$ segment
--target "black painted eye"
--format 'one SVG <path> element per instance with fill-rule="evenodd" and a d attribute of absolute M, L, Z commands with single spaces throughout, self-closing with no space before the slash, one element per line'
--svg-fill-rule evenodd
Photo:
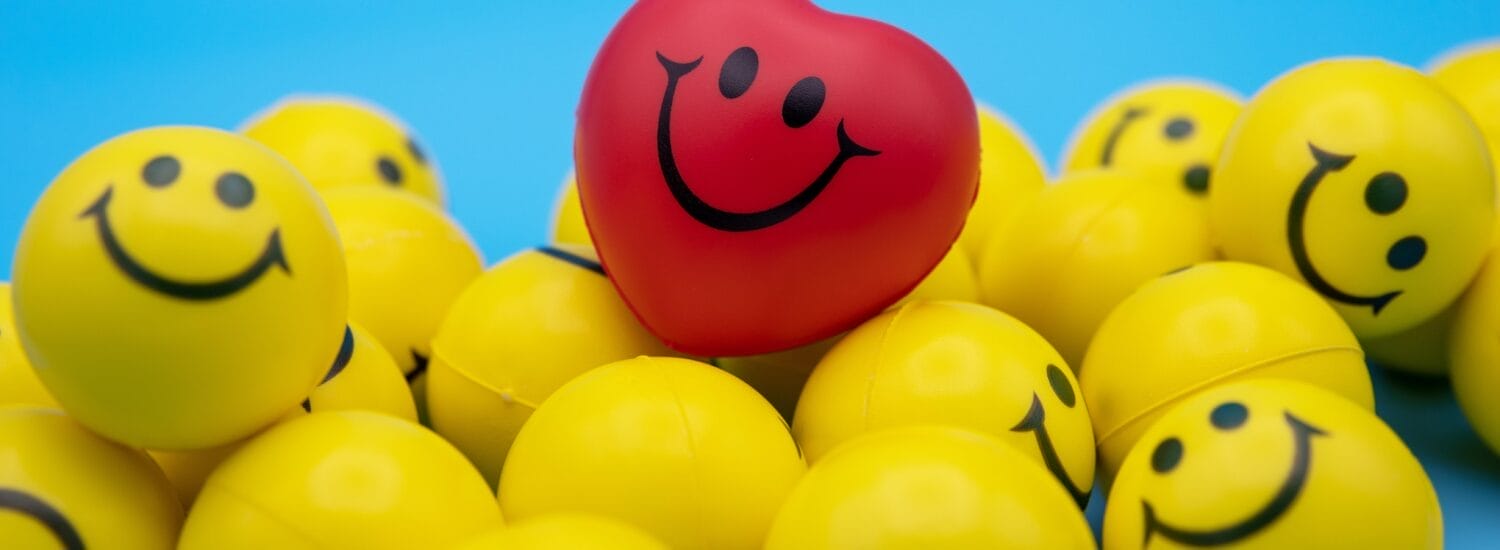
<path fill-rule="evenodd" d="M 1232 430 L 1238 428 L 1244 424 L 1248 417 L 1248 410 L 1243 404 L 1236 402 L 1226 402 L 1215 407 L 1210 414 L 1210 420 L 1213 426 L 1221 430 Z"/>
<path fill-rule="evenodd" d="M 427 159 L 424 150 L 418 145 L 416 141 L 408 137 L 406 143 L 407 148 L 418 164 L 427 165 Z"/>
<path fill-rule="evenodd" d="M 253 185 L 247 177 L 237 172 L 227 172 L 218 178 L 215 189 L 219 200 L 227 206 L 238 209 L 247 206 L 253 201 L 255 192 Z"/>
<path fill-rule="evenodd" d="M 1193 133 L 1194 129 L 1194 125 L 1190 118 L 1183 117 L 1171 119 L 1164 128 L 1164 133 L 1169 140 L 1178 141 L 1185 139 Z"/>
<path fill-rule="evenodd" d="M 1427 250 L 1427 246 L 1424 238 L 1417 236 L 1409 236 L 1401 239 L 1392 245 L 1387 254 L 1387 263 L 1392 269 L 1404 271 L 1413 268 L 1422 261 Z"/>
<path fill-rule="evenodd" d="M 1203 194 L 1207 192 L 1209 185 L 1210 169 L 1205 165 L 1199 164 L 1191 167 L 1184 173 L 1184 185 L 1194 194 Z"/>
<path fill-rule="evenodd" d="M 1388 215 L 1398 210 L 1403 206 L 1408 194 L 1408 187 L 1403 177 L 1393 172 L 1383 172 L 1373 177 L 1367 185 L 1365 192 L 1365 199 L 1367 206 L 1372 212 L 1382 215 Z"/>
<path fill-rule="evenodd" d="M 807 77 L 796 83 L 790 90 L 785 98 L 782 110 L 782 116 L 785 123 L 792 128 L 800 128 L 811 122 L 818 114 L 824 102 L 826 94 L 826 89 L 822 80 L 816 77 Z"/>
<path fill-rule="evenodd" d="M 737 49 L 729 55 L 722 66 L 718 84 L 721 94 L 728 99 L 733 99 L 741 96 L 749 89 L 758 73 L 758 56 L 755 50 L 746 46 Z"/>
<path fill-rule="evenodd" d="M 1070 382 L 1066 374 L 1060 368 L 1055 365 L 1049 364 L 1046 369 L 1046 373 L 1049 384 L 1054 392 L 1065 406 L 1071 408 L 1075 406 L 1076 402 L 1076 395 Z"/>
<path fill-rule="evenodd" d="M 142 178 L 149 186 L 158 188 L 167 186 L 174 182 L 180 175 L 180 163 L 175 157 L 168 155 L 162 155 L 152 159 L 145 164 L 142 170 Z"/>
<path fill-rule="evenodd" d="M 1166 473 L 1174 469 L 1180 463 L 1184 450 L 1183 445 L 1177 437 L 1171 437 L 1161 442 L 1154 450 L 1151 458 L 1153 470 L 1159 473 Z"/>
<path fill-rule="evenodd" d="M 381 156 L 377 162 L 377 168 L 383 180 L 388 184 L 392 186 L 399 186 L 402 179 L 402 174 L 398 165 L 391 159 L 385 156 Z"/>

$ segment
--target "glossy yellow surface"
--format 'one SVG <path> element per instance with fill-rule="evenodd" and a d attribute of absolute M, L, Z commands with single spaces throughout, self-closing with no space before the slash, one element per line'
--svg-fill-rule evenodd
<path fill-rule="evenodd" d="M 550 239 L 550 243 L 586 246 L 592 248 L 593 243 L 584 218 L 575 178 L 571 174 L 563 184 L 555 207 Z"/>
<path fill-rule="evenodd" d="M 367 328 L 388 351 L 405 373 L 412 373 L 431 356 L 430 342 L 453 301 L 484 270 L 480 253 L 459 224 L 442 211 L 407 194 L 389 192 L 376 188 L 345 188 L 322 193 L 341 237 L 349 274 L 349 318 Z"/>
<path fill-rule="evenodd" d="M 1085 502 L 1094 478 L 1094 440 L 1088 412 L 1067 363 L 1041 336 L 1013 317 L 982 305 L 956 302 L 916 302 L 867 321 L 844 337 L 818 364 L 803 391 L 792 426 L 793 432 L 809 463 L 816 464 L 833 449 L 863 434 L 901 426 L 929 424 L 957 426 L 994 436 L 1050 470 L 1080 502 Z"/>
<path fill-rule="evenodd" d="M 792 420 L 799 397 L 807 380 L 817 363 L 843 335 L 841 335 L 789 350 L 752 356 L 714 358 L 712 363 L 750 385 L 769 401 L 788 422 Z"/>
<path fill-rule="evenodd" d="M 1448 342 L 1457 302 L 1431 319 L 1404 331 L 1384 337 L 1361 340 L 1361 345 L 1370 361 L 1380 367 L 1396 371 L 1430 377 L 1442 377 L 1449 373 L 1449 353 Z"/>
<path fill-rule="evenodd" d="M 1173 182 L 1147 179 L 1142 174 L 1120 170 L 1097 170 L 1072 173 L 1049 187 L 998 230 L 984 256 L 979 279 L 984 302 L 1017 317 L 1047 338 L 1071 365 L 1078 366 L 1096 328 L 1112 308 L 1142 284 L 1163 273 L 1214 258 L 1206 220 L 1195 212 L 1201 209 L 1190 195 L 1181 193 Z"/>
<path fill-rule="evenodd" d="M 561 245 L 552 250 L 589 266 L 585 267 L 539 250 L 523 251 L 501 262 L 479 277 L 456 301 L 434 339 L 428 386 L 428 406 L 433 428 L 463 451 L 491 484 L 496 483 L 513 439 L 537 406 L 562 385 L 582 373 L 602 365 L 640 355 L 664 355 L 672 353 L 638 323 L 604 275 L 591 269 L 596 258 L 589 248 Z"/>
<path fill-rule="evenodd" d="M 421 197 L 440 208 L 445 205 L 446 194 L 442 176 L 435 160 L 406 126 L 391 114 L 374 105 L 355 98 L 331 96 L 295 96 L 282 99 L 244 124 L 240 132 L 269 147 L 288 160 L 320 191 L 337 187 L 354 186 L 378 187 L 406 191 Z"/>
<path fill-rule="evenodd" d="M 1084 400 L 1088 404 L 1099 449 L 1099 467 L 1108 481 L 1143 433 L 1174 404 L 1204 390 L 1232 381 L 1263 378 L 1293 379 L 1321 386 L 1373 411 L 1374 401 L 1370 379 L 1359 344 L 1341 318 L 1310 289 L 1270 269 L 1236 262 L 1213 262 L 1161 277 L 1145 285 L 1117 306 L 1100 327 L 1078 376 Z"/>
<path fill-rule="evenodd" d="M 381 414 L 363 411 L 316 413 L 281 424 L 247 443 L 211 474 L 188 516 L 182 532 L 180 550 L 256 548 L 301 549 L 351 548 L 370 549 L 446 548 L 502 524 L 501 515 L 483 480 L 458 451 L 422 426 Z"/>
<path fill-rule="evenodd" d="M 937 265 L 909 294 L 887 309 L 893 309 L 910 302 L 920 300 L 948 300 L 970 302 L 978 302 L 980 298 L 976 269 L 969 254 L 963 246 L 953 246 Z"/>
<path fill-rule="evenodd" d="M 942 548 L 1095 549 L 1094 538 L 1080 510 L 1061 487 L 1049 481 L 1046 471 L 1011 447 L 983 434 L 950 427 L 921 426 L 886 430 L 857 438 L 838 448 L 809 470 L 778 514 L 767 541 L 767 550 L 815 548 L 842 549 L 927 549 Z"/>
<path fill-rule="evenodd" d="M 1407 330 L 1435 316 L 1459 297 L 1482 262 L 1495 222 L 1495 179 L 1484 139 L 1465 110 L 1432 79 L 1412 69 L 1379 59 L 1345 58 L 1308 63 L 1277 78 L 1254 97 L 1232 131 L 1216 168 L 1209 212 L 1215 238 L 1227 259 L 1262 264 L 1299 279 L 1322 294 L 1361 338 L 1376 338 Z"/>
<path fill-rule="evenodd" d="M 412 422 L 417 422 L 417 414 L 412 394 L 400 369 L 376 339 L 359 325 L 351 322 L 352 347 L 347 364 L 336 372 L 328 371 L 322 383 L 312 391 L 304 407 L 308 412 L 350 410 L 365 410 L 383 413 Z"/>
<path fill-rule="evenodd" d="M 1109 495 L 1103 529 L 1105 550 L 1223 547 L 1276 549 L 1283 548 L 1358 549 L 1381 548 L 1442 549 L 1442 520 L 1436 493 L 1418 461 L 1395 434 L 1370 411 L 1339 396 L 1304 383 L 1281 380 L 1256 380 L 1221 386 L 1189 398 L 1161 418 L 1128 457 Z"/>
<path fill-rule="evenodd" d="M 1431 76 L 1467 110 L 1487 139 L 1492 164 L 1500 163 L 1500 41 L 1492 41 L 1461 47 L 1447 53 L 1434 62 L 1430 72 Z M 1497 183 L 1500 183 L 1500 170 L 1497 170 Z"/>
<path fill-rule="evenodd" d="M 667 550 L 667 546 L 647 533 L 622 521 L 600 516 L 563 513 L 545 515 L 518 522 L 506 527 L 493 530 L 455 548 L 454 550 Z"/>
<path fill-rule="evenodd" d="M 1491 449 L 1500 454 L 1500 405 L 1495 398 L 1495 388 L 1500 387 L 1500 256 L 1492 252 L 1473 285 L 1456 306 L 1449 340 L 1450 376 L 1455 396 L 1470 424 Z"/>
<path fill-rule="evenodd" d="M 36 204 L 22 232 L 13 268 L 15 312 L 23 343 L 42 382 L 77 421 L 111 438 L 139 447 L 185 450 L 215 446 L 249 436 L 304 399 L 337 354 L 347 317 L 346 272 L 338 240 L 326 210 L 306 182 L 277 155 L 241 136 L 206 127 L 156 127 L 119 136 L 85 153 L 59 175 Z"/>
<path fill-rule="evenodd" d="M 675 548 L 760 548 L 773 516 L 806 467 L 787 429 L 773 407 L 737 378 L 705 364 L 678 358 L 640 357 L 607 365 L 585 373 L 557 390 L 531 417 L 515 440 L 500 480 L 499 500 L 508 518 L 519 521 L 550 513 L 575 512 L 614 517 L 641 528 Z"/>
<path fill-rule="evenodd" d="M 1207 197 L 1212 179 L 1212 168 L 1225 138 L 1241 109 L 1242 102 L 1235 94 L 1213 83 L 1189 79 L 1168 79 L 1143 83 L 1117 93 L 1095 109 L 1075 130 L 1063 166 L 1063 173 L 1100 168 L 1134 170 L 1154 180 L 1170 182 L 1176 189 L 1201 200 Z"/>
<path fill-rule="evenodd" d="M 0 547 L 20 549 L 68 548 L 68 540 L 77 544 L 76 548 L 107 548 L 125 550 L 161 550 L 173 548 L 183 519 L 183 510 L 162 473 L 146 454 L 96 436 L 55 409 L 0 405 L 0 502 Z"/>
<path fill-rule="evenodd" d="M 978 108 L 981 148 L 979 189 L 956 246 L 962 248 L 972 258 L 979 258 L 987 248 L 987 243 L 995 228 L 1012 215 L 1018 206 L 1043 189 L 1046 179 L 1045 169 L 1034 146 L 1019 128 L 1001 113 L 981 104 Z"/>
<path fill-rule="evenodd" d="M 49 407 L 57 407 L 56 402 L 37 377 L 19 342 L 13 314 L 11 295 L 11 287 L 8 283 L 0 282 L 0 405 L 22 404 Z"/>

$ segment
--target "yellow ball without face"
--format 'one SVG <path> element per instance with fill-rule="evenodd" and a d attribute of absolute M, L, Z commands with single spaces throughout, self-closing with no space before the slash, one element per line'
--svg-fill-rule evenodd
<path fill-rule="evenodd" d="M 457 299 L 433 341 L 434 354 L 427 391 L 432 427 L 464 452 L 490 483 L 496 483 L 513 439 L 537 406 L 562 385 L 585 371 L 616 361 L 647 354 L 671 354 L 669 350 L 641 326 L 616 293 L 589 248 L 561 245 L 555 247 L 524 251 L 497 264 L 479 278 Z"/>
<path fill-rule="evenodd" d="M 1150 178 L 1172 183 L 1177 189 L 1199 199 L 1205 198 L 1209 191 L 1211 170 L 1226 136 L 1241 108 L 1241 100 L 1233 93 L 1216 84 L 1188 79 L 1169 79 L 1144 83 L 1125 90 L 1108 99 L 1084 120 L 1075 131 L 1064 162 L 1064 173 L 1100 168 L 1122 168 L 1141 172 Z"/>
<path fill-rule="evenodd" d="M 1491 41 L 1459 48 L 1442 56 L 1435 61 L 1430 72 L 1431 76 L 1469 112 L 1481 131 L 1486 136 L 1492 163 L 1500 163 L 1500 41 Z M 1500 172 L 1496 180 L 1500 183 Z"/>
<path fill-rule="evenodd" d="M 1437 497 L 1423 469 L 1401 440 L 1371 412 L 1334 394 L 1300 382 L 1277 380 L 1255 380 L 1218 387 L 1189 398 L 1161 418 L 1129 455 L 1110 493 L 1103 526 L 1105 550 L 1221 547 L 1359 549 L 1378 548 L 1441 549 L 1442 523 Z"/>
<path fill-rule="evenodd" d="M 1253 98 L 1227 140 L 1216 170 L 1209 211 L 1215 237 L 1227 259 L 1262 264 L 1302 280 L 1332 304 L 1361 338 L 1377 338 L 1409 329 L 1435 316 L 1456 299 L 1481 264 L 1495 223 L 1495 179 L 1483 138 L 1464 109 L 1429 78 L 1412 69 L 1377 59 L 1334 59 L 1302 66 L 1274 80 Z"/>
<path fill-rule="evenodd" d="M 1456 306 L 1449 339 L 1450 376 L 1456 397 L 1471 425 L 1492 450 L 1500 454 L 1500 404 L 1495 401 L 1495 389 L 1500 383 L 1500 255 L 1492 252 L 1472 287 Z"/>
<path fill-rule="evenodd" d="M 515 440 L 500 480 L 499 501 L 508 517 L 518 520 L 559 512 L 589 513 L 616 518 L 643 529 L 675 548 L 759 548 L 774 514 L 806 468 L 788 430 L 771 405 L 735 377 L 707 365 L 685 359 L 642 357 L 604 366 L 581 375 L 555 392 L 531 417 Z"/>
<path fill-rule="evenodd" d="M 1079 376 L 1084 401 L 1088 404 L 1098 444 L 1101 470 L 1109 480 L 1143 432 L 1174 404 L 1209 388 L 1235 380 L 1269 378 L 1300 380 L 1325 388 L 1373 411 L 1372 385 L 1357 340 L 1336 313 L 1315 294 L 1295 281 L 1266 268 L 1234 262 L 1204 263 L 1154 280 L 1120 303 L 1103 323 L 1089 349 Z"/>
<path fill-rule="evenodd" d="M 983 434 L 950 427 L 922 426 L 887 430 L 860 437 L 840 447 L 810 469 L 779 511 L 768 538 L 766 549 L 841 548 L 922 549 L 940 548 L 1075 549 L 1095 548 L 1095 540 L 1082 514 L 1062 488 L 1048 480 L 1047 472 L 1013 448 Z"/>
<path fill-rule="evenodd" d="M 69 549 L 98 548 L 156 550 L 174 547 L 184 513 L 164 475 L 144 453 L 98 437 L 56 410 L 23 406 L 0 406 L 0 540 L 6 548 L 29 549 L 64 548 Z"/>
<path fill-rule="evenodd" d="M 0 406 L 6 405 L 21 404 L 49 407 L 57 407 L 56 402 L 37 377 L 19 342 L 13 314 L 11 298 L 11 288 L 8 283 L 0 282 Z"/>
<path fill-rule="evenodd" d="M 480 254 L 462 228 L 444 212 L 406 194 L 366 188 L 345 188 L 322 193 L 341 237 L 348 268 L 350 294 L 349 317 L 369 330 L 412 379 L 418 378 L 431 355 L 430 342 L 453 301 L 484 270 Z"/>
<path fill-rule="evenodd" d="M 510 526 L 490 531 L 454 549 L 462 550 L 667 550 L 667 546 L 640 529 L 618 520 L 600 516 L 562 513 L 540 516 L 516 523 Z"/>
<path fill-rule="evenodd" d="M 980 267 L 980 287 L 985 302 L 1022 320 L 1047 338 L 1071 365 L 1079 365 L 1092 335 L 1111 308 L 1142 284 L 1163 273 L 1214 258 L 1205 218 L 1195 213 L 1194 200 L 1168 182 L 1144 179 L 1137 172 L 1096 170 L 1068 175 L 1048 188 L 997 231 Z"/>
<path fill-rule="evenodd" d="M 435 161 L 402 122 L 378 107 L 354 98 L 302 96 L 283 99 L 245 123 L 241 130 L 245 135 L 271 148 L 291 162 L 319 191 L 346 186 L 363 186 L 403 190 L 419 196 L 442 209 L 446 200 L 443 179 Z"/>
<path fill-rule="evenodd" d="M 810 463 L 818 463 L 831 449 L 862 434 L 902 426 L 924 424 L 951 425 L 989 434 L 1012 446 L 1052 473 L 1082 507 L 1094 479 L 1094 441 L 1088 413 L 1066 362 L 1041 336 L 1011 316 L 981 305 L 955 302 L 916 302 L 870 320 L 844 337 L 818 364 L 801 395 L 792 430 Z"/>
<path fill-rule="evenodd" d="M 179 548 L 183 550 L 253 548 L 317 549 L 330 548 L 392 549 L 447 548 L 503 523 L 485 483 L 457 450 L 421 426 L 382 414 L 364 411 L 319 412 L 279 425 L 249 442 L 212 473 L 188 516 Z"/>
<path fill-rule="evenodd" d="M 1034 146 L 1016 125 L 1000 113 L 984 105 L 978 107 L 981 149 L 979 190 L 957 244 L 973 258 L 979 258 L 987 248 L 987 242 L 996 227 L 1011 216 L 1019 204 L 1042 190 L 1046 179 L 1045 170 Z"/>
<path fill-rule="evenodd" d="M 561 244 L 585 246 L 592 248 L 593 243 L 584 218 L 574 175 L 570 175 L 564 183 L 559 196 L 555 210 L 550 240 L 554 244 Z"/>
<path fill-rule="evenodd" d="M 1360 340 L 1363 350 L 1372 363 L 1386 369 L 1423 376 L 1440 377 L 1449 373 L 1449 357 L 1448 342 L 1454 315 L 1456 303 L 1431 319 L 1404 331 L 1384 337 Z"/>
<path fill-rule="evenodd" d="M 328 215 L 310 187 L 278 156 L 241 136 L 205 127 L 156 127 L 119 136 L 82 155 L 58 176 L 35 206 L 23 230 L 14 263 L 15 314 L 22 341 L 42 382 L 77 421 L 106 436 L 139 447 L 183 450 L 210 447 L 243 438 L 265 426 L 306 397 L 336 355 L 347 316 L 346 273 L 339 243 Z"/>

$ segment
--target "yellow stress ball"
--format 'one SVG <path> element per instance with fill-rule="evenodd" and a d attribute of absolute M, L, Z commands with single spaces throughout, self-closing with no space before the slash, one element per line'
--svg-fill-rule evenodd
<path fill-rule="evenodd" d="M 1386 369 L 1424 376 L 1439 377 L 1449 373 L 1449 355 L 1448 342 L 1457 302 L 1432 318 L 1410 329 L 1384 337 L 1360 340 L 1363 350 L 1372 363 Z"/>
<path fill-rule="evenodd" d="M 569 513 L 559 513 L 540 516 L 517 522 L 509 526 L 490 531 L 454 549 L 460 550 L 667 550 L 667 546 L 642 530 L 622 521 L 601 516 Z"/>
<path fill-rule="evenodd" d="M 792 438 L 774 408 L 740 380 L 709 365 L 679 358 L 641 357 L 610 364 L 584 373 L 557 390 L 534 413 L 517 436 L 500 479 L 498 497 L 507 517 L 518 520 L 559 512 L 589 513 L 616 518 L 643 529 L 675 548 L 760 548 L 773 516 L 806 467 Z"/>
<path fill-rule="evenodd" d="M 1041 190 L 1045 186 L 1046 174 L 1034 146 L 1019 128 L 1002 114 L 981 104 L 978 108 L 981 148 L 979 190 L 955 248 L 962 248 L 970 257 L 977 258 L 983 254 L 994 227 L 1013 214 L 1017 206 Z"/>
<path fill-rule="evenodd" d="M 403 123 L 377 106 L 355 98 L 331 96 L 293 96 L 281 100 L 245 123 L 240 130 L 243 134 L 271 148 L 291 162 L 319 191 L 344 186 L 372 186 L 411 192 L 442 209 L 446 201 L 444 183 L 438 166 Z"/>
<path fill-rule="evenodd" d="M 496 483 L 513 439 L 536 407 L 559 387 L 581 373 L 612 362 L 648 354 L 670 354 L 666 347 L 639 324 L 603 273 L 592 251 L 585 247 L 562 245 L 520 252 L 486 271 L 457 299 L 433 340 L 434 355 L 427 390 L 432 427 L 465 453 L 489 483 Z"/>
<path fill-rule="evenodd" d="M 1337 395 L 1297 381 L 1257 380 L 1220 386 L 1183 401 L 1153 425 L 1127 459 L 1109 495 L 1103 526 L 1105 550 L 1223 547 L 1353 549 L 1382 548 L 1433 549 L 1442 548 L 1442 520 L 1436 493 L 1419 463 L 1394 432 L 1369 411 Z"/>
<path fill-rule="evenodd" d="M 183 511 L 163 474 L 146 454 L 96 436 L 55 409 L 24 406 L 0 406 L 0 511 L 0 540 L 5 548 L 28 549 L 61 548 L 65 549 L 106 548 L 129 550 L 159 550 L 173 547 L 182 523 Z"/>
<path fill-rule="evenodd" d="M 1011 316 L 981 305 L 955 302 L 916 302 L 867 321 L 839 341 L 816 366 L 800 397 L 792 431 L 810 463 L 818 463 L 829 451 L 863 433 L 913 424 L 953 425 L 989 434 L 1016 448 L 1052 473 L 1082 507 L 1094 479 L 1094 441 L 1089 415 L 1067 363 L 1039 334 Z"/>
<path fill-rule="evenodd" d="M 1045 190 L 1001 227 L 991 240 L 978 273 L 984 302 L 1017 317 L 1048 339 L 1071 365 L 1079 365 L 1094 331 L 1113 306 L 1145 282 L 1166 272 L 1214 258 L 1206 221 L 1190 196 L 1178 191 L 1172 182 L 1147 179 L 1137 172 L 1093 170 L 1069 174 Z"/>
<path fill-rule="evenodd" d="M 1434 62 L 1430 72 L 1431 76 L 1469 112 L 1481 131 L 1487 138 L 1492 164 L 1500 163 L 1500 39 L 1461 47 L 1447 53 Z M 1500 184 L 1500 174 L 1496 181 Z"/>
<path fill-rule="evenodd" d="M 584 218 L 576 182 L 576 176 L 570 174 L 562 187 L 554 212 L 554 217 L 550 239 L 550 243 L 592 247 L 593 243 Z"/>
<path fill-rule="evenodd" d="M 211 447 L 243 438 L 267 425 L 303 400 L 336 357 L 347 318 L 347 287 L 343 254 L 328 214 L 307 183 L 277 155 L 240 135 L 199 127 L 157 127 L 124 134 L 90 150 L 61 172 L 36 204 L 22 232 L 13 265 L 15 313 L 22 340 L 41 380 L 75 420 L 110 438 L 138 447 L 181 450 Z"/>
<path fill-rule="evenodd" d="M 57 407 L 56 402 L 37 377 L 19 342 L 13 315 L 11 296 L 11 287 L 8 283 L 0 282 L 0 405 L 22 404 L 51 407 Z"/>
<path fill-rule="evenodd" d="M 349 318 L 371 331 L 411 380 L 415 380 L 424 372 L 431 354 L 430 342 L 453 300 L 484 270 L 480 254 L 462 228 L 444 212 L 408 194 L 394 193 L 376 188 L 343 188 L 322 193 L 342 241 L 349 274 Z"/>
<path fill-rule="evenodd" d="M 1226 136 L 1241 108 L 1241 100 L 1233 93 L 1216 84 L 1190 79 L 1167 79 L 1144 83 L 1127 89 L 1111 97 L 1098 107 L 1075 129 L 1064 163 L 1064 173 L 1097 168 L 1123 168 L 1138 171 L 1151 178 L 1171 182 L 1175 188 L 1195 197 L 1206 197 L 1209 190 L 1211 170 Z"/>
<path fill-rule="evenodd" d="M 1310 63 L 1278 77 L 1253 98 L 1228 139 L 1216 169 L 1215 188 L 1209 204 L 1213 233 L 1227 259 L 1261 264 L 1300 279 L 1332 304 L 1361 338 L 1375 338 L 1401 332 L 1431 318 L 1452 303 L 1471 280 L 1484 257 L 1495 222 L 1495 181 L 1484 139 L 1462 107 L 1429 78 L 1412 69 L 1378 59 L 1343 58 Z"/>
<path fill-rule="evenodd" d="M 1206 389 L 1234 380 L 1261 378 L 1294 379 L 1318 385 L 1373 411 L 1374 398 L 1370 379 L 1358 342 L 1340 317 L 1312 291 L 1288 277 L 1263 267 L 1233 262 L 1204 263 L 1151 281 L 1118 305 L 1099 328 L 1079 375 L 1082 395 L 1089 408 L 1099 448 L 1100 467 L 1108 480 L 1143 432 L 1172 405 Z"/>
<path fill-rule="evenodd" d="M 788 498 L 773 523 L 766 546 L 768 550 L 815 548 L 841 549 L 867 548 L 924 550 L 936 548 L 1079 549 L 1095 548 L 1095 541 L 1082 513 L 1060 486 L 1047 480 L 1047 472 L 1010 446 L 979 433 L 951 427 L 915 426 L 881 431 L 857 438 L 836 449 L 809 470 Z"/>
<path fill-rule="evenodd" d="M 502 524 L 501 516 L 485 483 L 459 452 L 436 435 L 418 425 L 386 415 L 365 411 L 318 412 L 277 426 L 255 438 L 231 456 L 208 478 L 183 527 L 180 549 L 311 549 L 344 548 L 375 549 L 446 548 Z"/>
<path fill-rule="evenodd" d="M 1500 382 L 1500 255 L 1492 252 L 1473 285 L 1458 304 L 1455 311 L 1449 339 L 1450 376 L 1457 400 L 1473 428 L 1492 450 L 1500 454 L 1500 403 L 1496 403 L 1494 390 Z"/>

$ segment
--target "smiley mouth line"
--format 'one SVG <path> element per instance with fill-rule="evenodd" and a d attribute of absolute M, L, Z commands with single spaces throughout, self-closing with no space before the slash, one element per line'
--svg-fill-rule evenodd
<path fill-rule="evenodd" d="M 283 252 L 278 229 L 272 230 L 265 247 L 258 259 L 240 273 L 221 280 L 209 282 L 182 282 L 158 275 L 145 267 L 131 257 L 118 240 L 108 219 L 108 206 L 112 198 L 113 188 L 109 186 L 95 202 L 80 214 L 79 219 L 94 217 L 99 239 L 112 262 L 130 278 L 141 285 L 164 294 L 182 299 L 203 301 L 222 298 L 236 293 L 252 284 L 273 267 L 279 267 L 290 277 L 291 271 Z"/>
<path fill-rule="evenodd" d="M 1373 315 L 1378 315 L 1388 304 L 1403 292 L 1398 290 L 1375 296 L 1359 296 L 1342 291 L 1323 278 L 1313 265 L 1306 249 L 1305 218 L 1313 192 L 1328 173 L 1341 170 L 1354 160 L 1355 156 L 1330 153 L 1309 142 L 1308 146 L 1316 164 L 1302 180 L 1292 198 L 1287 217 L 1287 237 L 1291 254 L 1300 274 L 1315 291 L 1332 300 L 1356 306 L 1370 306 Z"/>
<path fill-rule="evenodd" d="M 668 187 L 675 199 L 685 212 L 704 225 L 724 231 L 741 232 L 763 229 L 785 221 L 805 208 L 825 190 L 844 163 L 855 157 L 877 155 L 881 152 L 861 146 L 849 137 L 841 119 L 837 128 L 839 152 L 818 177 L 793 197 L 773 207 L 755 212 L 732 212 L 713 207 L 696 195 L 684 180 L 677 166 L 671 143 L 671 112 L 678 82 L 682 77 L 696 69 L 702 61 L 702 57 L 687 63 L 671 61 L 659 52 L 655 55 L 667 73 L 667 83 L 659 116 L 657 147 L 660 166 Z"/>
<path fill-rule="evenodd" d="M 1045 424 L 1045 409 L 1037 395 L 1033 393 L 1032 403 L 1028 411 L 1021 421 L 1010 430 L 1017 432 L 1033 432 L 1035 437 L 1046 467 L 1064 486 L 1080 508 L 1085 508 L 1090 497 L 1090 492 L 1082 490 L 1072 481 L 1055 449 Z"/>
<path fill-rule="evenodd" d="M 1275 496 L 1257 512 L 1244 520 L 1228 527 L 1211 530 L 1194 530 L 1175 527 L 1160 519 L 1150 503 L 1142 499 L 1145 521 L 1144 546 L 1148 545 L 1153 535 L 1159 533 L 1164 537 L 1178 543 L 1191 546 L 1210 546 L 1228 544 L 1249 537 L 1279 519 L 1293 504 L 1306 484 L 1311 464 L 1311 443 L 1314 436 L 1327 435 L 1325 432 L 1301 420 L 1289 412 L 1283 413 L 1295 439 L 1295 451 L 1291 469 Z"/>
<path fill-rule="evenodd" d="M 352 360 L 354 348 L 354 342 L 351 328 L 346 325 L 346 329 L 342 341 L 340 349 L 337 354 L 330 369 L 325 375 L 318 385 L 320 386 L 327 383 L 334 378 L 345 369 Z M 302 402 L 302 406 L 305 411 L 311 412 L 310 398 L 305 398 Z"/>
<path fill-rule="evenodd" d="M 1113 155 L 1119 140 L 1128 126 L 1137 119 L 1147 114 L 1149 110 L 1139 107 L 1128 107 L 1122 117 L 1111 130 L 1107 137 L 1101 154 L 1100 165 L 1106 167 L 1111 165 Z"/>
<path fill-rule="evenodd" d="M 80 534 L 67 518 L 56 508 L 37 497 L 19 490 L 7 488 L 0 488 L 0 510 L 13 510 L 36 520 L 49 530 L 61 545 L 67 550 L 83 550 L 85 546 Z"/>

